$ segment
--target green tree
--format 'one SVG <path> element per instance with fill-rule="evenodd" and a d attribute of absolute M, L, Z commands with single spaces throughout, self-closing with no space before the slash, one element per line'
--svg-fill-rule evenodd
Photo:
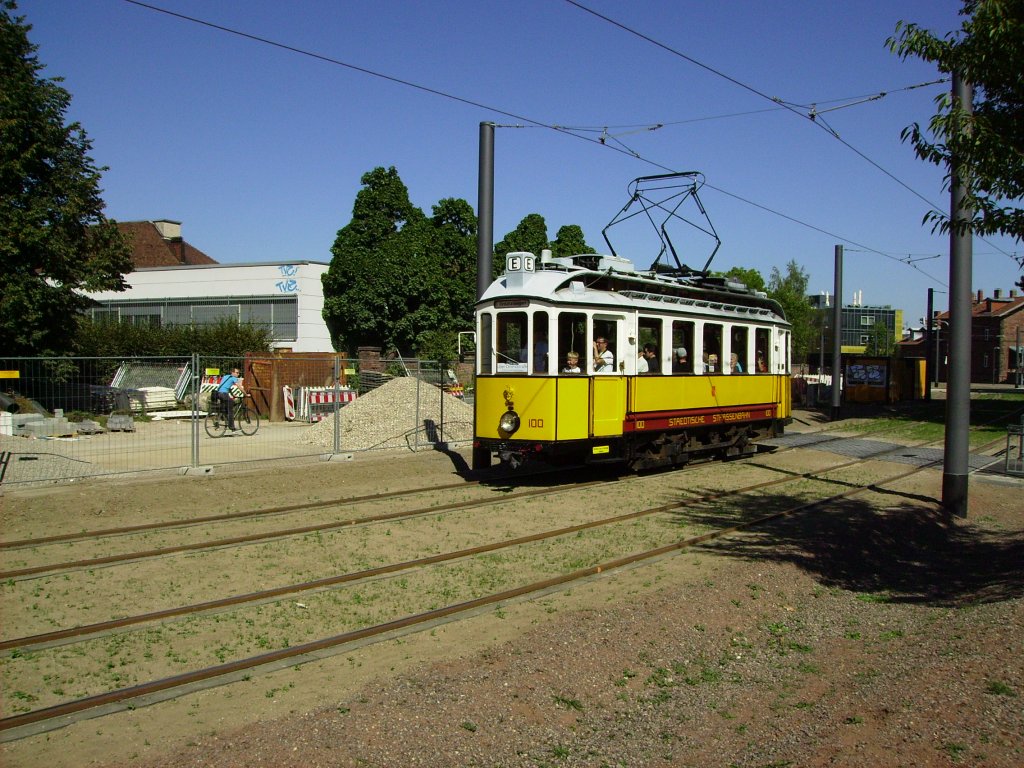
<path fill-rule="evenodd" d="M 505 257 L 508 253 L 521 251 L 530 252 L 539 257 L 542 250 L 549 248 L 549 243 L 546 223 L 544 217 L 536 213 L 531 213 L 523 218 L 515 230 L 506 234 L 504 238 L 494 246 L 493 259 L 494 277 L 503 273 L 505 264 Z"/>
<path fill-rule="evenodd" d="M 323 277 L 324 301 L 323 317 L 331 334 L 335 349 L 354 353 L 359 345 L 388 346 L 393 340 L 392 327 L 407 314 L 406 297 L 402 289 L 408 254 L 400 241 L 402 232 L 424 220 L 424 213 L 410 202 L 408 191 L 394 167 L 386 169 L 379 167 L 361 176 L 362 189 L 357 193 L 350 222 L 338 232 L 332 251 L 331 265 Z"/>
<path fill-rule="evenodd" d="M 1006 234 L 1020 241 L 1024 236 L 1024 210 L 1018 204 L 1024 194 L 1024 61 L 1024 3 L 1020 0 L 964 0 L 960 15 L 965 18 L 958 33 L 949 33 L 941 39 L 915 24 L 901 21 L 887 44 L 901 59 L 912 56 L 935 63 L 941 72 L 956 73 L 975 86 L 972 117 L 967 114 L 948 92 L 936 98 L 937 113 L 931 118 L 927 132 L 916 123 L 903 130 L 904 141 L 909 140 L 919 158 L 949 169 L 950 157 L 956 156 L 964 172 L 961 181 L 966 185 L 968 201 L 975 210 L 973 221 L 965 222 L 966 227 L 981 235 Z M 951 227 L 947 215 L 931 210 L 924 218 L 945 232 Z M 947 169 L 946 186 L 952 181 Z"/>
<path fill-rule="evenodd" d="M 876 322 L 869 332 L 867 342 L 865 346 L 865 354 L 883 357 L 887 357 L 892 356 L 895 350 L 895 340 L 893 332 L 884 323 Z"/>
<path fill-rule="evenodd" d="M 766 285 L 763 277 L 758 270 L 751 268 L 745 268 L 734 266 L 722 275 L 728 279 L 737 281 L 754 290 L 761 291 L 766 291 Z"/>
<path fill-rule="evenodd" d="M 553 257 L 564 257 L 573 255 L 595 253 L 594 249 L 586 243 L 584 233 L 579 225 L 572 224 L 563 226 L 558 230 L 555 240 L 550 245 Z"/>
<path fill-rule="evenodd" d="M 44 78 L 36 47 L 27 39 L 31 27 L 16 12 L 14 0 L 0 0 L 0 221 L 0 333 L 6 353 L 16 355 L 49 355 L 67 353 L 73 341 L 75 325 L 90 302 L 80 291 L 125 290 L 124 274 L 131 271 L 130 248 L 112 220 L 105 219 L 99 185 L 102 170 L 88 155 L 92 145 L 79 123 L 64 124 L 71 97 L 59 84 L 61 78 Z"/>
<path fill-rule="evenodd" d="M 471 328 L 475 300 L 477 219 L 469 203 L 461 199 L 446 198 L 433 206 L 431 218 L 405 230 L 397 241 L 410 257 L 406 283 L 408 313 L 396 322 L 393 333 L 394 344 L 402 349 L 413 349 L 420 357 L 450 360 L 454 358 L 458 331 Z"/>
<path fill-rule="evenodd" d="M 814 311 L 807 299 L 807 289 L 809 282 L 809 274 L 795 262 L 791 260 L 786 266 L 785 275 L 777 268 L 773 266 L 767 289 L 768 296 L 778 302 L 783 308 L 786 318 L 792 326 L 792 360 L 796 363 L 801 363 L 806 360 L 810 347 L 811 340 L 815 332 Z"/>
<path fill-rule="evenodd" d="M 339 231 L 332 252 L 332 262 L 323 279 L 325 302 L 324 316 L 337 349 L 355 353 L 358 346 L 369 345 L 432 357 L 449 357 L 459 331 L 471 327 L 476 283 L 476 243 L 477 219 L 468 201 L 453 198 L 443 199 L 433 207 L 430 219 L 409 202 L 408 191 L 394 167 L 373 169 L 362 177 L 363 189 L 357 194 L 351 222 Z"/>

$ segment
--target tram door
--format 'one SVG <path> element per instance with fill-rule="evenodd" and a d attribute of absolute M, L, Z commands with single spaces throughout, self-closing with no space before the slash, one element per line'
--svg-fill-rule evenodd
<path fill-rule="evenodd" d="M 623 375 L 623 355 L 632 354 L 632 350 L 627 345 L 624 332 L 625 326 L 625 317 L 621 315 L 600 315 L 593 316 L 591 339 L 604 339 L 608 341 L 607 347 L 613 356 L 613 371 L 595 373 L 591 379 L 591 434 L 596 437 L 622 435 L 626 407 L 627 378 Z"/>

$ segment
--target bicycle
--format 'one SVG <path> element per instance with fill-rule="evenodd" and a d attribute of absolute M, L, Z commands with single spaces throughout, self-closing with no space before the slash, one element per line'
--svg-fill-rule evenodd
<path fill-rule="evenodd" d="M 204 418 L 204 426 L 208 435 L 213 438 L 224 437 L 228 427 L 228 418 L 226 407 L 230 407 L 234 409 L 233 415 L 236 428 L 240 429 L 245 436 L 253 436 L 259 428 L 260 422 L 259 412 L 247 405 L 246 398 L 251 397 L 247 395 L 237 400 L 233 405 L 229 406 L 221 401 L 211 399 L 211 407 Z"/>

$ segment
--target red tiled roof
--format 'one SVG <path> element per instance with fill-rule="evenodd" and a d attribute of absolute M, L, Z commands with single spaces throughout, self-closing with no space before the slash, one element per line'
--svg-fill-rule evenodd
<path fill-rule="evenodd" d="M 201 251 L 190 245 L 182 239 L 165 239 L 152 221 L 117 222 L 120 231 L 127 236 L 132 247 L 132 260 L 135 268 L 192 265 L 215 264 L 218 262 Z"/>
<path fill-rule="evenodd" d="M 997 299 L 991 298 L 984 298 L 979 302 L 973 299 L 971 310 L 972 317 L 976 318 L 983 317 L 1003 317 L 1014 313 L 1024 307 L 1024 296 L 1011 297 Z M 950 314 L 948 310 L 938 313 L 936 317 L 948 321 Z"/>

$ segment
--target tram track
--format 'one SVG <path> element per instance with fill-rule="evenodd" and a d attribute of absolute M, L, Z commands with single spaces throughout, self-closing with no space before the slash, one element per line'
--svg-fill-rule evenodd
<path fill-rule="evenodd" d="M 859 484 L 823 478 L 823 482 L 844 483 L 850 487 L 828 497 L 794 505 L 732 526 L 690 537 L 659 547 L 611 559 L 585 568 L 487 595 L 285 648 L 82 698 L 4 718 L 0 722 L 0 740 L 19 738 L 18 733 L 29 726 L 46 729 L 71 716 L 83 716 L 105 705 L 128 706 L 132 700 L 181 687 L 207 683 L 239 671 L 253 669 L 356 642 L 368 640 L 505 601 L 539 593 L 599 574 L 658 557 L 759 526 L 784 516 L 808 510 L 898 481 L 934 466 L 933 462 L 873 482 Z M 513 539 L 389 565 L 367 571 L 340 575 L 320 582 L 322 587 L 381 575 L 520 545 L 643 516 L 676 510 L 684 506 L 717 501 L 761 489 L 809 479 L 875 460 L 887 453 L 904 449 L 908 446 L 898 446 L 871 455 L 824 468 L 748 485 L 740 488 L 697 496 L 669 504 Z M 31 647 L 72 638 L 76 632 L 83 636 L 147 621 L 228 606 L 228 598 L 127 619 L 125 624 L 105 623 L 8 641 L 3 644 L 4 649 Z M 239 597 L 238 601 L 268 599 L 301 589 L 316 589 L 317 583 L 309 582 Z"/>
<path fill-rule="evenodd" d="M 20 649 L 28 650 L 71 639 L 88 637 L 146 623 L 218 610 L 336 586 L 423 566 L 446 562 L 528 543 L 545 540 L 642 517 L 673 511 L 687 506 L 718 501 L 764 489 L 804 480 L 836 481 L 823 479 L 825 475 L 858 465 L 910 447 L 901 445 L 817 470 L 792 474 L 734 489 L 695 496 L 685 500 L 524 536 L 451 552 L 273 588 L 250 593 L 180 606 L 43 633 L 0 641 L 0 650 Z M 308 526 L 289 532 L 296 534 L 347 527 L 351 525 L 409 519 L 425 514 L 466 509 L 494 504 L 505 504 L 519 499 L 550 495 L 561 492 L 571 492 L 616 481 L 600 480 L 526 492 L 501 499 L 473 500 L 441 506 L 370 516 L 327 527 Z M 258 535 L 208 542 L 205 546 L 227 546 L 263 539 Z M 162 555 L 173 554 L 190 548 L 178 547 L 155 551 Z M 776 468 L 748 463 L 770 471 L 780 471 Z M 139 559 L 149 553 L 139 553 Z M 70 563 L 77 567 L 82 563 Z"/>
<path fill-rule="evenodd" d="M 584 488 L 590 485 L 609 482 L 606 479 L 523 491 L 498 499 L 475 499 L 396 512 L 349 518 L 328 523 L 319 523 L 257 533 L 92 558 L 88 558 L 0 571 L 0 579 L 22 579 L 43 574 L 51 574 L 191 552 L 269 541 L 317 532 L 326 532 L 361 525 L 409 519 L 429 514 L 454 511 L 499 502 L 506 502 L 513 498 L 527 498 L 563 492 L 568 488 Z M 370 495 L 344 503 L 372 502 L 429 492 L 422 490 L 392 494 Z M 289 512 L 322 508 L 331 504 L 318 504 L 288 508 Z M 444 487 L 463 489 L 468 484 L 462 483 Z M 480 485 L 479 481 L 470 484 Z"/>
<path fill-rule="evenodd" d="M 194 542 L 109 555 L 48 563 L 0 571 L 0 579 L 15 580 L 173 555 L 269 541 L 312 533 L 330 531 L 352 526 L 400 520 L 431 513 L 467 509 L 491 501 L 485 499 L 422 508 L 401 512 L 339 519 L 331 523 L 318 523 L 198 542 Z M 328 500 L 205 516 L 183 520 L 166 521 L 0 542 L 1 551 L 89 541 L 97 542 L 103 539 L 187 528 L 205 524 L 244 521 L 366 503 L 372 503 L 411 496 L 483 486 L 496 481 L 478 479 L 440 485 L 339 498 Z M 540 495 L 562 491 L 566 487 L 561 485 L 556 488 L 519 492 L 519 496 Z M 509 478 L 518 481 L 554 474 L 552 469 Z M 825 437 L 814 445 L 850 438 L 844 435 Z M 875 430 L 872 435 L 884 434 L 891 430 Z M 774 453 L 784 452 L 792 448 L 777 448 Z M 700 466 L 707 462 L 694 461 L 691 466 Z"/>

